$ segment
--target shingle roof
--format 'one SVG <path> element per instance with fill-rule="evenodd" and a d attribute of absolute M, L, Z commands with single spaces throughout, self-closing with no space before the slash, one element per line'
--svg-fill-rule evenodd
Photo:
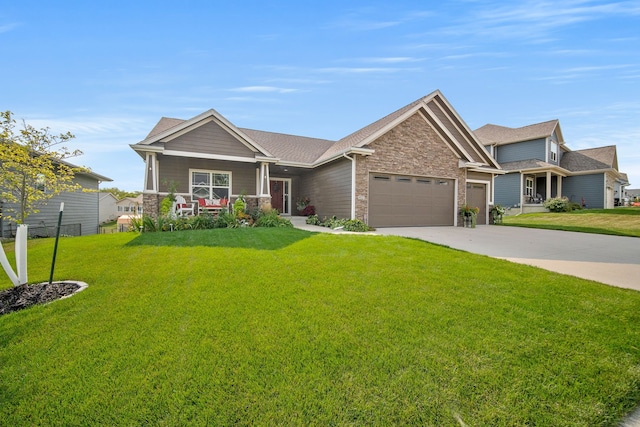
<path fill-rule="evenodd" d="M 529 169 L 546 168 L 556 167 L 558 166 L 536 159 L 528 159 L 526 160 L 507 162 L 500 164 L 503 170 L 508 171 L 525 170 Z"/>
<path fill-rule="evenodd" d="M 607 169 L 617 169 L 616 148 L 615 144 L 610 146 L 601 147 L 567 152 L 561 157 L 560 166 L 573 172 Z"/>
<path fill-rule="evenodd" d="M 497 144 L 499 145 L 536 139 L 550 137 L 560 122 L 556 119 L 548 121 L 517 128 L 512 128 L 489 124 L 485 125 L 474 131 L 475 135 L 484 145 Z"/>
<path fill-rule="evenodd" d="M 161 133 L 175 126 L 185 122 L 185 120 L 172 118 L 162 117 L 159 121 L 149 133 L 145 139 L 147 139 L 153 136 Z"/>
<path fill-rule="evenodd" d="M 335 144 L 335 141 L 270 132 L 239 128 L 243 132 L 257 143 L 261 145 L 276 157 L 286 161 L 300 163 L 312 163 L 330 147 Z"/>
<path fill-rule="evenodd" d="M 358 146 L 363 141 L 372 135 L 379 131 L 410 110 L 420 103 L 426 97 L 423 97 L 399 109 L 376 121 L 364 127 L 341 139 L 323 153 L 319 160 L 328 158 L 349 148 Z"/>

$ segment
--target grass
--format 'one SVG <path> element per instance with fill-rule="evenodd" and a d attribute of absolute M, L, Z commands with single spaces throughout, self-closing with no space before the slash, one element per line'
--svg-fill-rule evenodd
<path fill-rule="evenodd" d="M 55 278 L 87 281 L 89 288 L 71 298 L 0 317 L 0 419 L 4 425 L 455 425 L 614 425 L 640 402 L 640 293 L 399 237 L 315 234 L 289 229 L 227 229 L 138 235 L 127 233 L 61 239 Z M 29 241 L 30 282 L 47 280 L 53 240 Z M 11 285 L 3 276 L 0 288 Z"/>
<path fill-rule="evenodd" d="M 506 216 L 503 219 L 503 225 L 550 229 L 625 236 L 640 237 L 640 208 L 616 208 L 614 209 L 590 209 L 574 211 L 567 213 L 536 213 Z"/>

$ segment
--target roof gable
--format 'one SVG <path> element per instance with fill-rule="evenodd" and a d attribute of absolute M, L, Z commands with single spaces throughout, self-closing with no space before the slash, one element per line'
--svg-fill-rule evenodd
<path fill-rule="evenodd" d="M 558 120 L 554 119 L 546 122 L 538 123 L 517 128 L 512 128 L 489 124 L 483 126 L 475 130 L 474 133 L 484 146 L 491 145 L 501 145 L 551 137 L 555 133 L 559 143 L 564 143 L 563 137 Z"/>
<path fill-rule="evenodd" d="M 172 119 L 163 117 L 156 125 L 145 139 L 137 144 L 131 146 L 135 149 L 145 146 L 158 145 L 158 143 L 167 143 L 211 122 L 215 122 L 227 133 L 258 155 L 272 157 L 271 154 L 216 111 L 211 109 L 203 113 L 188 120 Z"/>
<path fill-rule="evenodd" d="M 350 148 L 363 148 L 416 113 L 420 114 L 436 131 L 442 139 L 456 154 L 459 158 L 467 162 L 479 163 L 499 168 L 498 164 L 486 151 L 470 129 L 440 92 L 436 91 L 407 105 L 341 139 L 324 153 L 319 160 L 327 159 L 346 151 Z"/>
<path fill-rule="evenodd" d="M 564 153 L 560 163 L 561 167 L 573 172 L 593 171 L 597 170 L 612 169 L 618 171 L 616 145 L 601 147 L 572 151 Z"/>

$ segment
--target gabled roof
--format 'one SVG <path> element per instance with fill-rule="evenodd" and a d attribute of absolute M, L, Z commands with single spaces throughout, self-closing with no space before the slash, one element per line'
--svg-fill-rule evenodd
<path fill-rule="evenodd" d="M 243 143 L 264 156 L 277 159 L 279 163 L 311 167 L 330 161 L 345 154 L 353 153 L 370 154 L 374 152 L 366 146 L 382 135 L 413 115 L 418 114 L 433 127 L 440 137 L 463 163 L 476 167 L 487 167 L 491 169 L 500 169 L 500 167 L 440 92 L 436 91 L 409 104 L 351 134 L 337 141 L 268 132 L 236 127 L 213 109 L 187 120 L 162 117 L 143 141 L 132 145 L 133 149 L 141 153 L 147 150 L 153 144 L 167 142 L 174 137 L 211 121 L 215 121 Z"/>
<path fill-rule="evenodd" d="M 483 126 L 475 130 L 474 133 L 485 146 L 490 145 L 499 145 L 532 140 L 550 137 L 556 131 L 560 144 L 564 143 L 558 119 L 516 128 L 512 128 L 489 124 Z"/>
<path fill-rule="evenodd" d="M 482 146 L 480 142 L 438 89 L 430 94 L 407 105 L 341 139 L 331 147 L 320 157 L 319 161 L 332 157 L 351 148 L 361 148 L 365 147 L 383 134 L 396 126 L 416 113 L 422 114 L 425 120 L 429 122 L 460 159 L 466 162 L 482 164 L 497 168 L 501 168 Z"/>
<path fill-rule="evenodd" d="M 561 156 L 560 166 L 573 172 L 596 171 L 596 170 L 613 169 L 618 171 L 617 160 L 616 145 L 601 147 L 572 151 L 566 152 Z"/>
<path fill-rule="evenodd" d="M 547 170 L 553 170 L 557 173 L 563 176 L 569 173 L 567 172 L 569 171 L 563 170 L 563 168 L 553 164 L 536 159 L 529 159 L 525 160 L 515 161 L 501 163 L 502 169 L 507 172 L 520 171 L 541 172 Z"/>
<path fill-rule="evenodd" d="M 163 117 L 156 125 L 143 141 L 130 146 L 137 151 L 146 146 L 169 139 L 189 130 L 196 128 L 212 121 L 214 121 L 241 142 L 254 151 L 259 154 L 266 157 L 273 157 L 270 153 L 249 137 L 215 110 L 211 109 L 188 120 L 173 119 Z"/>

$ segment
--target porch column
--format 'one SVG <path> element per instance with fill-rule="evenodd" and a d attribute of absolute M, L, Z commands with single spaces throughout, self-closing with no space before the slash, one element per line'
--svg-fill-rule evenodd
<path fill-rule="evenodd" d="M 548 171 L 546 173 L 546 199 L 547 199 L 552 197 L 551 192 L 552 187 L 551 182 L 551 173 L 552 172 Z"/>
<path fill-rule="evenodd" d="M 260 185 L 259 196 L 270 196 L 269 173 L 269 163 L 265 162 L 262 162 L 260 168 Z"/>
<path fill-rule="evenodd" d="M 145 162 L 146 165 L 145 170 L 145 179 L 144 188 L 145 192 L 151 192 L 158 193 L 158 182 L 156 154 L 154 153 L 146 153 L 146 157 Z"/>
<path fill-rule="evenodd" d="M 557 192 L 556 197 L 562 197 L 562 181 L 563 177 L 559 175 L 557 177 Z"/>

